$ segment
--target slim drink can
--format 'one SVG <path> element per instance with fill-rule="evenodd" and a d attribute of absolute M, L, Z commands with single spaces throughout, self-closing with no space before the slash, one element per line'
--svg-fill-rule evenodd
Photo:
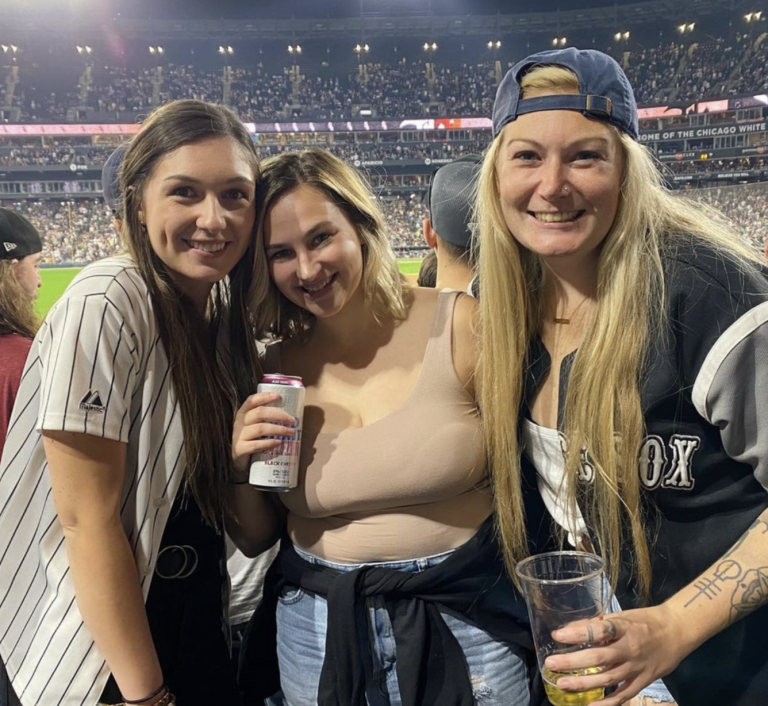
<path fill-rule="evenodd" d="M 282 397 L 269 405 L 281 408 L 297 420 L 294 426 L 296 434 L 292 436 L 278 437 L 282 442 L 279 447 L 251 455 L 251 461 L 249 479 L 250 484 L 261 490 L 284 492 L 296 487 L 298 483 L 299 461 L 303 421 L 305 390 L 300 377 L 272 374 L 262 376 L 262 381 L 257 388 L 258 393 L 277 393 Z"/>

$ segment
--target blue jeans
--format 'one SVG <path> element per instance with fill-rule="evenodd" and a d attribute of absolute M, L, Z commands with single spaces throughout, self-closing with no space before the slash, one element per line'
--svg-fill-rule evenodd
<path fill-rule="evenodd" d="M 271 706 L 317 706 L 319 681 L 325 654 L 325 640 L 328 618 L 327 603 L 324 597 L 292 586 L 279 597 L 277 612 L 277 649 L 281 680 L 282 694 L 267 701 Z M 440 610 L 443 618 L 464 652 L 476 703 L 480 706 L 527 706 L 529 702 L 529 683 L 523 657 L 518 647 L 496 642 L 485 632 L 450 612 Z M 401 706 L 396 670 L 396 656 L 395 641 L 389 616 L 382 597 L 367 598 L 368 620 L 367 632 L 359 636 L 361 649 L 370 649 L 373 658 L 374 680 L 366 694 L 369 706 Z M 420 572 L 443 561 L 451 552 L 434 556 L 404 561 L 365 564 L 412 573 Z M 325 561 L 296 548 L 297 553 L 309 562 L 346 572 L 359 568 L 363 564 L 341 564 Z"/>

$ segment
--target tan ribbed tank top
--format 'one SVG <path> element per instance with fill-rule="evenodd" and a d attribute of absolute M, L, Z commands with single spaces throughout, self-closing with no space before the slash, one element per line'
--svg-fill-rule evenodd
<path fill-rule="evenodd" d="M 449 550 L 467 541 L 490 514 L 492 506 L 480 420 L 476 404 L 457 377 L 452 360 L 452 319 L 458 292 L 442 292 L 438 298 L 432 327 L 418 381 L 402 405 L 386 416 L 364 427 L 307 435 L 303 438 L 299 487 L 280 496 L 289 510 L 288 526 L 295 544 L 328 560 L 343 562 L 387 561 L 427 556 Z M 277 351 L 269 351 L 267 360 L 275 361 Z"/>

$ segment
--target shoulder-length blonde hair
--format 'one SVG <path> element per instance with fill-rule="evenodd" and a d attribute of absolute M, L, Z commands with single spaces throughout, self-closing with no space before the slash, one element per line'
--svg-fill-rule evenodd
<path fill-rule="evenodd" d="M 303 341 L 311 328 L 314 318 L 309 312 L 291 302 L 280 293 L 268 276 L 268 266 L 264 252 L 264 231 L 272 207 L 286 194 L 301 185 L 310 186 L 322 192 L 343 212 L 353 225 L 361 242 L 363 258 L 363 275 L 362 284 L 365 300 L 376 320 L 380 322 L 388 319 L 403 320 L 406 316 L 407 305 L 405 300 L 406 280 L 399 270 L 395 255 L 387 239 L 383 214 L 370 187 L 358 171 L 340 159 L 321 149 L 312 148 L 299 152 L 287 153 L 265 160 L 257 189 L 257 245 L 260 254 L 256 262 L 255 279 L 266 284 L 258 292 L 259 299 L 254 305 L 258 331 L 263 335 L 270 335 L 280 339 Z"/>
<path fill-rule="evenodd" d="M 638 455 L 645 429 L 640 396 L 640 387 L 650 341 L 663 322 L 665 293 L 662 256 L 665 246 L 675 239 L 697 239 L 726 251 L 743 263 L 756 259 L 723 218 L 686 199 L 670 194 L 649 151 L 613 126 L 608 126 L 619 138 L 624 164 L 618 211 L 599 255 L 595 314 L 588 323 L 573 364 L 565 402 L 564 432 L 568 440 L 564 488 L 568 488 L 567 507 L 575 511 L 581 449 L 587 449 L 596 474 L 585 517 L 607 562 L 612 585 L 617 585 L 622 543 L 630 542 L 634 550 L 636 575 L 641 592 L 647 597 L 650 585 L 650 564 L 647 534 L 642 515 Z M 509 572 L 529 553 L 520 478 L 521 448 L 517 423 L 523 404 L 523 383 L 529 362 L 528 350 L 541 325 L 541 294 L 546 274 L 539 257 L 522 247 L 508 230 L 501 208 L 497 168 L 502 140 L 500 134 L 490 147 L 481 172 L 475 209 L 480 232 L 479 274 L 482 290 L 480 313 L 482 333 L 479 360 L 480 397 L 485 436 L 497 503 L 497 521 Z M 524 94 L 578 93 L 578 77 L 564 67 L 542 66 L 534 69 L 520 81 Z"/>

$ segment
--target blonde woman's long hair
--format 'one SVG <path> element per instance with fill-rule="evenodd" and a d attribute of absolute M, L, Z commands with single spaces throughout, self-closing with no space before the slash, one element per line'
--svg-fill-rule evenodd
<path fill-rule="evenodd" d="M 0 335 L 4 335 L 14 333 L 27 338 L 34 338 L 39 326 L 39 320 L 35 310 L 33 298 L 28 295 L 14 273 L 12 262 L 8 260 L 0 260 Z"/>
<path fill-rule="evenodd" d="M 618 582 L 622 544 L 630 543 L 635 558 L 634 575 L 642 596 L 649 596 L 651 573 L 647 525 L 642 510 L 638 455 L 645 432 L 640 387 L 649 348 L 664 321 L 665 286 L 661 253 L 674 241 L 706 243 L 729 254 L 742 264 L 758 261 L 756 254 L 740 241 L 729 223 L 720 215 L 686 199 L 671 195 L 649 151 L 612 126 L 607 126 L 617 134 L 625 162 L 617 214 L 599 254 L 595 314 L 588 323 L 573 362 L 564 407 L 564 434 L 568 438 L 563 489 L 568 489 L 567 508 L 576 510 L 582 449 L 587 449 L 594 471 L 594 487 L 584 514 L 608 567 L 609 578 L 614 588 Z M 481 283 L 480 315 L 482 331 L 478 373 L 484 429 L 497 506 L 497 523 L 507 567 L 514 578 L 514 566 L 529 553 L 521 484 L 521 445 L 518 428 L 529 361 L 529 347 L 540 329 L 545 269 L 537 256 L 523 248 L 508 230 L 501 208 L 497 169 L 502 140 L 499 134 L 487 153 L 479 181 L 476 214 L 480 232 L 479 278 Z M 524 94 L 578 93 L 578 79 L 571 71 L 554 65 L 534 68 L 520 81 Z"/>
<path fill-rule="evenodd" d="M 283 154 L 264 160 L 257 190 L 257 246 L 259 255 L 256 259 L 254 280 L 265 283 L 257 292 L 258 301 L 253 304 L 258 331 L 266 336 L 303 342 L 311 329 L 315 317 L 282 295 L 271 281 L 268 274 L 268 266 L 264 252 L 264 231 L 271 209 L 282 197 L 301 185 L 311 186 L 326 195 L 346 216 L 353 225 L 361 241 L 363 257 L 363 273 L 362 286 L 365 300 L 375 319 L 380 323 L 389 319 L 403 321 L 407 313 L 407 282 L 399 270 L 396 257 L 388 241 L 383 214 L 370 187 L 360 173 L 342 160 L 321 149 L 311 148 L 303 151 Z"/>

